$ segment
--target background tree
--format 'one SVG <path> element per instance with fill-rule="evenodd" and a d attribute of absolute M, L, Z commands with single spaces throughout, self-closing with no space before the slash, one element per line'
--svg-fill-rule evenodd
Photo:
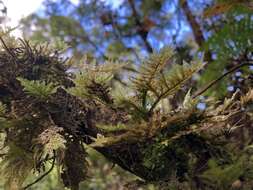
<path fill-rule="evenodd" d="M 131 60 L 135 63 L 140 63 L 141 59 L 150 53 L 156 51 L 165 46 L 173 46 L 179 57 L 179 63 L 183 60 L 190 61 L 197 51 L 201 52 L 205 54 L 205 59 L 208 63 L 205 73 L 200 82 L 204 84 L 216 78 L 224 72 L 235 65 L 231 60 L 237 57 L 250 56 L 246 51 L 251 48 L 247 41 L 250 38 L 251 24 L 247 24 L 251 14 L 251 5 L 245 1 L 220 1 L 214 6 L 215 1 L 175 0 L 171 1 L 163 0 L 139 1 L 127 0 L 114 2 L 100 1 L 80 1 L 75 5 L 68 1 L 49 1 L 44 1 L 44 8 L 38 13 L 33 14 L 23 21 L 24 25 L 24 35 L 30 39 L 52 41 L 56 38 L 60 38 L 70 45 L 70 52 L 80 59 L 85 52 L 98 58 L 115 57 L 125 60 Z M 231 76 L 229 80 L 224 80 L 218 84 L 219 91 L 212 92 L 218 97 L 222 97 L 228 90 L 235 92 L 236 88 L 241 88 L 244 84 L 246 80 L 243 74 L 245 69 Z M 243 28 L 245 35 L 244 39 L 239 38 L 241 28 Z"/>
<path fill-rule="evenodd" d="M 8 151 L 4 157 L 5 164 L 3 169 L 7 180 L 6 187 L 12 188 L 23 183 L 23 177 L 31 170 L 41 173 L 45 163 L 52 163 L 52 169 L 57 162 L 61 169 L 61 178 L 65 186 L 78 190 L 79 183 L 87 178 L 87 149 L 82 147 L 82 143 L 88 144 L 125 170 L 142 178 L 145 183 L 161 183 L 172 188 L 207 189 L 227 189 L 236 186 L 251 187 L 251 155 L 252 99 L 252 74 L 249 67 L 252 63 L 252 34 L 251 3 L 247 1 L 229 1 L 207 2 L 185 0 L 179 1 L 139 1 L 127 0 L 118 5 L 97 1 L 80 1 L 76 6 L 67 1 L 45 1 L 45 10 L 24 20 L 24 33 L 27 37 L 39 41 L 51 41 L 55 46 L 37 46 L 21 40 L 19 44 L 13 39 L 5 37 L 2 40 L 3 48 L 1 69 L 6 70 L 1 75 L 2 126 L 7 129 L 7 142 Z M 88 53 L 80 64 L 67 63 L 72 67 L 63 66 L 63 62 L 57 49 L 63 45 L 59 42 L 59 38 L 71 46 L 66 53 L 75 55 L 75 61 L 83 57 L 83 51 Z M 216 84 L 219 90 L 213 90 L 202 100 L 208 107 L 203 110 L 196 109 L 200 102 L 197 98 L 210 89 Z M 202 56 L 207 63 L 200 79 L 192 76 L 205 65 L 198 59 Z M 224 102 L 221 104 L 210 100 L 214 95 Z M 224 99 L 224 95 L 229 96 L 227 89 L 233 92 L 231 99 Z M 11 172 L 18 168 L 22 175 L 18 176 Z M 166 45 L 174 46 L 174 52 L 169 48 L 160 49 Z M 133 63 L 131 67 L 126 64 L 119 64 L 129 60 Z M 21 163 L 16 167 L 11 167 L 14 162 Z M 30 165 L 31 161 L 36 163 L 36 167 Z M 191 92 L 188 87 L 195 84 Z M 26 139 L 20 137 L 25 133 L 30 135 L 25 135 Z M 16 180 L 10 181 L 12 174 Z M 205 87 L 200 89 L 199 83 Z M 20 156 L 24 160 L 16 160 Z M 150 58 L 142 61 L 145 56 Z M 227 75 L 230 80 L 224 80 Z M 9 75 L 10 70 L 15 72 Z M 192 64 L 187 65 L 184 61 Z"/>

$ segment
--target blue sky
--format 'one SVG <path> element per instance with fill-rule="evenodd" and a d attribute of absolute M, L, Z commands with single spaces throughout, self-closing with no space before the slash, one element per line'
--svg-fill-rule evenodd
<path fill-rule="evenodd" d="M 3 1 L 6 6 L 8 10 L 8 12 L 7 14 L 9 18 L 6 23 L 5 26 L 15 27 L 19 25 L 18 24 L 19 20 L 38 10 L 41 7 L 43 0 L 3 0 Z M 117 7 L 121 4 L 123 0 L 100 0 L 107 2 L 111 4 L 116 8 Z M 21 32 L 19 30 L 15 30 L 13 33 L 14 35 L 19 37 L 21 36 Z M 74 4 L 76 4 L 80 1 L 78 0 L 72 0 L 70 1 Z"/>
<path fill-rule="evenodd" d="M 7 8 L 7 13 L 8 19 L 5 25 L 6 26 L 14 27 L 18 26 L 18 24 L 19 20 L 38 10 L 41 7 L 43 0 L 3 0 L 4 3 Z M 21 32 L 19 30 L 15 30 L 13 33 L 13 35 L 20 37 L 21 36 Z M 70 0 L 73 2 L 71 3 L 77 4 L 79 0 Z M 112 0 L 108 0 L 110 1 Z"/>
<path fill-rule="evenodd" d="M 9 19 L 6 25 L 12 27 L 17 27 L 19 22 L 19 20 L 28 15 L 41 9 L 43 0 L 3 0 L 4 3 L 7 7 L 8 11 L 7 16 L 8 14 Z M 184 40 L 191 32 L 189 26 L 185 23 L 186 22 L 182 20 L 180 33 L 177 35 L 181 38 L 176 39 L 180 41 L 183 37 Z M 116 8 L 125 0 L 100 0 L 112 5 L 115 9 Z M 149 38 L 149 41 L 153 47 L 157 47 L 157 49 L 159 49 L 165 44 L 161 42 L 151 38 Z M 18 37 L 21 37 L 21 31 L 17 29 L 11 34 L 13 34 Z M 166 7 L 166 11 L 173 13 L 175 11 L 170 8 L 173 8 L 173 6 L 168 6 L 170 7 Z M 173 30 L 169 29 L 171 30 L 166 31 L 170 33 L 165 35 L 172 36 L 173 34 Z M 74 4 L 78 4 L 79 0 L 72 0 L 70 1 Z M 168 43 L 172 43 L 171 41 L 172 39 L 167 38 L 170 42 Z M 172 20 L 177 20 L 176 18 Z"/>
<path fill-rule="evenodd" d="M 7 8 L 7 15 L 9 18 L 7 21 L 6 26 L 14 27 L 18 26 L 18 21 L 22 18 L 37 10 L 40 7 L 43 0 L 3 0 L 4 3 Z M 18 36 L 22 35 L 21 34 L 19 30 L 15 30 L 13 33 L 14 35 Z"/>

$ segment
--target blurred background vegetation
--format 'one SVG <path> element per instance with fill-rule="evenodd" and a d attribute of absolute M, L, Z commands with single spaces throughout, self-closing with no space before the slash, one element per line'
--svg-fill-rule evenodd
<path fill-rule="evenodd" d="M 195 57 L 201 57 L 208 63 L 199 80 L 193 79 L 191 83 L 203 85 L 219 76 L 223 73 L 237 64 L 230 60 L 251 57 L 253 33 L 252 8 L 252 1 L 228 0 L 80 0 L 74 3 L 70 0 L 44 0 L 39 10 L 20 21 L 18 28 L 24 37 L 37 43 L 55 43 L 59 40 L 64 41 L 68 46 L 67 57 L 74 57 L 75 61 L 81 60 L 85 56 L 88 61 L 96 58 L 100 64 L 107 59 L 115 59 L 130 62 L 137 67 L 141 64 L 142 60 L 151 53 L 158 51 L 165 46 L 172 46 L 175 50 L 180 65 L 184 60 L 188 62 Z M 90 179 L 83 183 L 81 189 L 94 190 L 109 190 L 138 189 L 138 184 L 133 185 L 136 177 L 113 165 L 95 151 L 90 150 L 89 159 L 90 169 Z M 225 94 L 232 94 L 238 89 L 246 91 L 245 87 L 253 80 L 251 68 L 243 68 L 216 85 L 216 90 L 212 90 L 204 95 L 213 95 L 218 99 L 223 100 Z M 40 183 L 36 184 L 32 189 L 59 190 L 64 188 L 57 179 L 56 170 Z M 8 7 L 4 6 L 5 2 L 1 0 L 1 16 L 0 21 L 8 25 Z M 123 84 L 125 79 L 123 75 L 114 78 Z M 144 189 L 156 189 L 156 185 L 145 186 Z M 205 105 L 198 104 L 199 108 L 204 109 Z"/>
<path fill-rule="evenodd" d="M 143 190 L 145 189 L 152 190 L 156 189 L 154 185 L 146 185 L 143 187 L 138 187 L 142 184 L 138 184 L 136 180 L 140 179 L 135 176 L 123 170 L 117 166 L 113 165 L 101 155 L 95 151 L 90 148 L 88 150 L 89 155 L 88 160 L 90 168 L 88 176 L 91 176 L 87 180 L 80 185 L 80 189 L 89 190 L 113 190 L 136 189 Z M 31 187 L 30 189 L 35 190 L 60 190 L 65 189 L 63 185 L 58 177 L 56 167 L 50 174 L 38 183 Z M 27 181 L 27 183 L 34 181 L 37 177 L 31 177 Z M 0 189 L 4 189 L 1 183 Z M 136 184 L 133 182 L 136 181 Z"/>

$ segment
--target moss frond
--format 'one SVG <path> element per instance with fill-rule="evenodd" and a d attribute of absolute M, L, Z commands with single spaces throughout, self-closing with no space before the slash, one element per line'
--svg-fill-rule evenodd
<path fill-rule="evenodd" d="M 48 98 L 48 97 L 56 92 L 58 88 L 59 87 L 52 83 L 51 82 L 47 83 L 44 81 L 40 81 L 30 80 L 32 81 L 22 78 L 18 77 L 20 78 L 17 78 L 20 82 L 23 87 L 24 87 L 24 91 L 28 94 L 32 96 L 38 97 L 39 98 L 44 99 Z"/>

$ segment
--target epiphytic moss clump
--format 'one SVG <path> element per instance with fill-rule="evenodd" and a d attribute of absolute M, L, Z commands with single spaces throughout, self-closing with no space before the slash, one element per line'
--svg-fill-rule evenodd
<path fill-rule="evenodd" d="M 251 89 L 246 95 L 237 93 L 222 103 L 216 103 L 204 110 L 197 109 L 198 97 L 206 88 L 193 96 L 184 85 L 192 76 L 202 68 L 204 64 L 198 60 L 191 63 L 180 65 L 174 65 L 176 57 L 171 48 L 165 48 L 159 53 L 152 54 L 135 73 L 128 76 L 127 87 L 128 91 L 123 93 L 114 93 L 123 89 L 115 87 L 114 75 L 120 73 L 125 65 L 115 67 L 115 63 L 109 62 L 103 65 L 96 64 L 78 68 L 76 72 L 70 72 L 71 68 L 70 61 L 63 59 L 60 50 L 54 49 L 47 45 L 35 45 L 25 40 L 17 40 L 5 34 L 1 38 L 2 46 L 0 54 L 0 130 L 3 135 L 3 147 L 1 155 L 1 173 L 6 182 L 6 189 L 28 188 L 50 173 L 54 167 L 58 167 L 60 176 L 64 185 L 74 190 L 79 189 L 79 183 L 87 178 L 88 165 L 86 159 L 87 155 L 84 143 L 98 151 L 114 163 L 126 170 L 140 177 L 147 182 L 165 182 L 173 180 L 179 183 L 188 183 L 197 188 L 204 188 L 210 186 L 210 179 L 216 179 L 215 184 L 222 184 L 226 178 L 222 177 L 227 172 L 221 172 L 222 168 L 230 171 L 230 165 L 239 162 L 238 166 L 246 165 L 252 157 L 250 153 L 252 138 L 250 127 L 252 120 L 252 112 L 250 108 L 253 98 Z M 248 182 L 253 178 L 249 174 L 252 168 L 236 167 L 239 174 L 227 181 L 227 188 L 233 182 L 242 178 Z M 167 103 L 182 89 L 187 91 L 185 99 L 173 110 Z M 40 177 L 29 185 L 26 181 L 26 177 L 35 173 Z M 247 141 L 240 141 L 238 133 L 241 129 L 245 130 Z M 214 171 L 219 171 L 219 177 L 213 178 Z M 45 169 L 48 164 L 52 166 L 47 170 Z"/>

